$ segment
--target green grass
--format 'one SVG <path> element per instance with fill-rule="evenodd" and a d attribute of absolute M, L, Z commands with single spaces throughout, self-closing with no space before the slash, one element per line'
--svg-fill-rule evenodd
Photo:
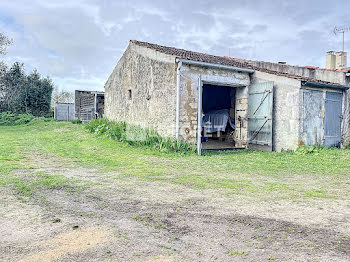
<path fill-rule="evenodd" d="M 66 176 L 55 174 L 47 174 L 43 172 L 39 172 L 35 174 L 36 178 L 37 179 L 35 179 L 37 183 L 46 188 L 53 189 L 62 188 L 70 186 L 72 182 L 72 180 L 65 177 Z"/>
<path fill-rule="evenodd" d="M 2 175 L 0 181 L 0 186 L 8 186 L 18 194 L 17 195 L 30 197 L 35 193 L 44 190 L 65 189 L 63 190 L 72 188 L 76 181 L 76 180 L 69 179 L 61 175 L 52 174 L 48 174 L 41 172 L 31 174 L 12 174 Z"/>
<path fill-rule="evenodd" d="M 333 196 L 329 194 L 328 194 L 327 190 L 321 189 L 316 189 L 312 190 L 305 192 L 305 195 L 309 197 L 320 198 L 333 198 Z"/>
<path fill-rule="evenodd" d="M 228 251 L 228 255 L 233 256 L 247 256 L 249 252 L 245 250 L 239 250 L 233 249 Z"/>
<path fill-rule="evenodd" d="M 98 169 L 102 172 L 109 171 L 115 172 L 115 179 L 120 179 L 133 183 L 138 181 L 145 183 L 168 183 L 181 187 L 186 187 L 196 190 L 219 190 L 223 193 L 257 196 L 262 199 L 266 198 L 313 199 L 350 199 L 350 150 L 328 149 L 321 150 L 315 154 L 301 154 L 290 152 L 261 152 L 245 150 L 225 152 L 206 152 L 200 157 L 193 153 L 187 154 L 182 154 L 171 152 L 161 152 L 155 148 L 132 145 L 87 132 L 84 125 L 78 125 L 67 122 L 47 122 L 34 120 L 29 125 L 11 126 L 0 126 L 0 185 L 8 185 L 11 177 L 11 171 L 17 169 L 33 169 L 27 156 L 38 152 L 47 153 L 60 158 L 69 166 L 72 161 L 79 165 Z M 40 185 L 50 187 L 60 186 L 66 182 L 63 177 L 47 177 L 43 175 L 37 175 L 36 180 Z M 21 191 L 26 192 L 26 181 L 11 182 Z"/>

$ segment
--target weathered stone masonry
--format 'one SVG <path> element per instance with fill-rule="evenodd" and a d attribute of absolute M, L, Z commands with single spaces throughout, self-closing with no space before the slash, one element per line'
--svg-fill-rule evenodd
<path fill-rule="evenodd" d="M 234 59 L 214 56 L 141 42 L 131 41 L 105 85 L 105 116 L 111 120 L 121 121 L 157 130 L 161 136 L 175 137 L 177 72 L 177 58 L 238 67 L 254 69 L 256 73 L 250 74 L 233 70 L 217 69 L 203 66 L 183 64 L 181 68 L 180 87 L 180 138 L 192 142 L 196 142 L 197 132 L 198 79 L 200 75 L 203 82 L 229 86 L 236 89 L 235 110 L 235 117 L 237 129 L 235 133 L 236 146 L 246 146 L 248 137 L 248 94 L 250 84 L 274 81 L 273 117 L 273 149 L 277 151 L 285 149 L 296 149 L 301 143 L 310 144 L 313 140 L 309 129 L 305 130 L 310 117 L 305 112 L 307 106 L 304 101 L 304 94 L 308 87 L 315 91 L 315 88 L 302 86 L 302 81 L 320 82 L 332 87 L 338 85 L 348 85 L 349 79 L 344 73 L 323 71 L 294 67 L 289 68 L 284 64 L 284 72 L 272 70 L 276 68 L 272 63 L 263 65 L 238 63 Z M 350 140 L 349 131 L 349 92 L 344 92 L 342 129 L 343 145 Z M 322 138 L 322 132 L 318 135 Z M 326 92 L 327 88 L 321 91 Z"/>

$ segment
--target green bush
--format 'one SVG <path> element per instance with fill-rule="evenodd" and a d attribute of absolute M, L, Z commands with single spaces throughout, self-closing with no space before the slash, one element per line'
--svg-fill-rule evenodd
<path fill-rule="evenodd" d="M 302 155 L 318 153 L 319 151 L 323 149 L 324 148 L 320 147 L 316 148 L 317 147 L 310 145 L 311 146 L 307 146 L 303 145 L 304 146 L 300 146 L 295 150 L 296 154 Z"/>
<path fill-rule="evenodd" d="M 41 119 L 45 122 L 53 122 L 58 121 L 52 117 L 45 117 Z"/>
<path fill-rule="evenodd" d="M 30 122 L 34 119 L 34 116 L 27 114 L 15 114 L 6 112 L 2 112 L 1 114 L 0 112 L 0 126 L 9 126 L 26 124 Z"/>
<path fill-rule="evenodd" d="M 156 131 L 148 129 L 141 128 L 140 126 L 132 125 L 128 125 L 124 122 L 112 122 L 102 118 L 89 121 L 85 126 L 90 132 L 99 135 L 104 135 L 118 141 L 127 143 L 134 146 L 143 146 L 159 150 L 163 152 L 179 152 L 183 153 L 188 152 L 195 152 L 195 145 L 182 141 L 170 138 L 165 138 L 160 136 Z"/>
<path fill-rule="evenodd" d="M 108 122 L 108 120 L 104 118 L 97 118 L 99 119 L 95 119 L 90 121 L 85 124 L 85 128 L 89 130 L 89 132 L 94 133 L 98 126 L 99 126 Z"/>
<path fill-rule="evenodd" d="M 82 124 L 82 121 L 78 119 L 74 119 L 76 120 L 72 120 L 71 123 L 76 124 Z"/>

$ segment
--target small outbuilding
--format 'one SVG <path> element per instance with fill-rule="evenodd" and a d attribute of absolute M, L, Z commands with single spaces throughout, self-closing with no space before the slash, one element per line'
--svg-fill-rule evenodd
<path fill-rule="evenodd" d="M 75 119 L 75 107 L 73 103 L 55 103 L 54 108 L 54 119 L 55 119 L 59 121 L 71 121 Z"/>
<path fill-rule="evenodd" d="M 104 92 L 97 91 L 93 91 L 75 90 L 75 117 L 80 120 L 84 123 L 90 120 L 103 117 L 104 115 Z"/>
<path fill-rule="evenodd" d="M 328 146 L 344 146 L 349 140 L 349 95 L 348 88 L 349 82 L 347 71 L 333 70 L 333 71 L 314 68 L 291 66 L 281 63 L 269 63 L 217 56 L 190 51 L 132 40 L 105 85 L 105 117 L 111 120 L 126 122 L 157 130 L 161 136 L 173 137 L 191 142 L 196 142 L 199 154 L 202 149 L 216 149 L 249 148 L 269 151 L 294 150 L 300 145 L 309 145 L 318 144 Z"/>

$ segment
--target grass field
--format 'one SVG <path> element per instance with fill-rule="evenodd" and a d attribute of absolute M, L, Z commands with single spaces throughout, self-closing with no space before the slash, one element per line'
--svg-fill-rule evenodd
<path fill-rule="evenodd" d="M 290 232 L 289 227 L 306 226 L 335 230 L 330 235 L 336 239 L 340 233 L 347 239 L 349 231 L 340 229 L 349 225 L 350 221 L 344 218 L 350 211 L 350 150 L 324 149 L 316 153 L 304 155 L 291 152 L 272 153 L 251 151 L 207 152 L 200 157 L 195 154 L 161 153 L 155 150 L 133 146 L 89 133 L 85 130 L 83 125 L 69 123 L 35 121 L 28 125 L 0 127 L 0 186 L 23 203 L 32 203 L 42 207 L 53 206 L 58 200 L 51 199 L 57 194 L 64 203 L 69 198 L 76 197 L 92 192 L 105 201 L 93 204 L 110 206 L 115 191 L 124 190 L 122 195 L 130 201 L 145 201 L 155 209 L 155 203 L 181 209 L 188 206 L 188 201 L 192 199 L 193 208 L 188 213 L 215 208 L 222 211 L 212 211 L 218 220 L 219 213 L 258 217 L 296 224 L 294 226 L 286 225 L 282 231 Z M 218 254 L 192 247 L 174 247 L 169 239 L 167 245 L 158 243 L 155 250 L 149 252 L 156 257 L 165 255 L 168 259 L 179 260 L 207 259 L 214 254 L 218 259 L 239 261 L 242 257 L 247 260 L 260 261 L 258 244 L 231 246 Z M 152 227 L 151 231 L 169 228 L 160 210 L 149 213 L 137 211 L 129 213 L 129 219 L 142 227 Z M 283 242 L 284 234 L 274 236 L 267 232 L 261 239 L 276 244 L 276 248 L 272 248 L 264 258 L 283 259 Z M 332 251 L 339 255 L 339 261 L 346 261 L 349 254 L 341 249 L 343 241 L 338 248 L 331 248 L 325 256 L 317 257 L 317 243 L 313 257 L 325 259 Z M 131 252 L 133 260 L 144 260 L 145 253 L 139 251 Z M 297 260 L 308 258 L 306 253 L 291 251 Z M 89 212 L 78 206 L 79 215 L 88 217 Z M 170 230 L 168 238 L 182 238 Z M 21 258 L 22 253 L 15 253 L 14 258 Z M 123 257 L 116 255 L 116 259 L 123 261 Z M 101 192 L 109 192 L 110 198 Z M 318 211 L 319 220 L 314 217 Z M 49 212 L 57 212 L 57 208 Z M 186 248 L 190 253 L 183 252 Z M 85 174 L 91 174 L 92 179 Z"/>
<path fill-rule="evenodd" d="M 326 149 L 315 154 L 303 155 L 290 152 L 274 153 L 251 151 L 207 152 L 202 158 L 194 154 L 186 155 L 171 153 L 160 153 L 154 150 L 131 146 L 111 140 L 106 137 L 98 137 L 85 131 L 82 125 L 74 125 L 69 123 L 47 122 L 37 122 L 31 125 L 12 127 L 1 127 L 0 132 L 1 139 L 0 170 L 2 174 L 7 174 L 14 168 L 32 168 L 23 164 L 20 160 L 25 157 L 25 152 L 38 151 L 53 153 L 84 166 L 119 172 L 115 179 L 125 179 L 130 176 L 147 181 L 162 181 L 185 185 L 195 189 L 212 188 L 222 189 L 232 193 L 245 194 L 260 194 L 267 197 L 270 191 L 275 192 L 274 196 L 302 198 L 307 197 L 348 198 L 350 193 L 343 189 L 342 185 L 349 185 L 350 155 L 350 150 Z M 7 176 L 2 175 L 1 185 L 7 182 Z M 307 180 L 314 185 L 302 183 Z"/>

